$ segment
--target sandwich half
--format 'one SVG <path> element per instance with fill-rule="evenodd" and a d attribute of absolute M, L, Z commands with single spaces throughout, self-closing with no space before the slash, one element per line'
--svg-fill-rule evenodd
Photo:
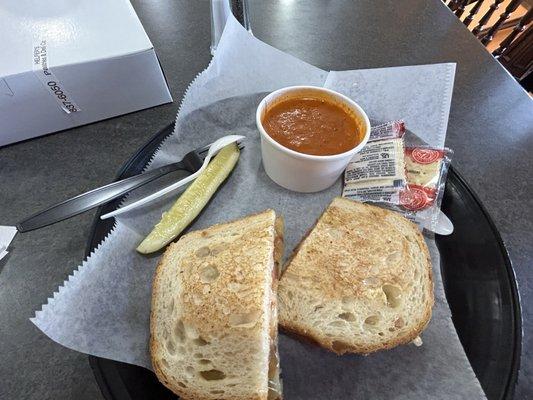
<path fill-rule="evenodd" d="M 187 234 L 168 247 L 157 268 L 153 283 L 150 351 L 153 368 L 158 378 L 164 385 L 184 399 L 197 400 L 231 399 L 254 400 L 270 400 L 281 399 L 277 345 L 277 291 L 280 259 L 283 251 L 283 221 L 271 209 L 261 213 Z"/>
<path fill-rule="evenodd" d="M 282 276 L 278 293 L 280 325 L 285 331 L 314 342 L 338 354 L 349 353 L 366 354 L 411 342 L 420 334 L 429 322 L 434 299 L 431 262 L 427 246 L 416 225 L 397 213 L 388 210 L 342 198 L 335 198 L 319 219 L 314 227 L 299 245 Z"/>

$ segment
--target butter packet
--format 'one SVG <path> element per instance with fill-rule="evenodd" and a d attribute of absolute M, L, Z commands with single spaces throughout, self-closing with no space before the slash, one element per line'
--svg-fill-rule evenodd
<path fill-rule="evenodd" d="M 379 140 L 392 139 L 402 138 L 405 133 L 405 124 L 403 120 L 394 120 L 396 121 L 391 121 L 378 125 L 371 127 L 371 129 L 368 142 Z"/>
<path fill-rule="evenodd" d="M 404 148 L 402 139 L 391 139 L 387 140 L 381 140 L 369 143 L 358 153 L 354 156 L 348 165 L 345 172 L 345 184 L 357 185 L 361 187 L 366 187 L 369 182 L 374 182 L 391 183 L 397 180 L 405 180 Z"/>
<path fill-rule="evenodd" d="M 450 148 L 439 149 L 428 146 L 405 147 L 406 175 L 406 186 L 399 191 L 399 202 L 395 203 L 384 200 L 379 205 L 397 211 L 420 226 L 432 230 L 437 226 L 440 208 L 444 192 L 446 179 L 453 152 Z"/>
<path fill-rule="evenodd" d="M 448 170 L 453 152 L 450 148 L 436 148 L 425 145 L 413 145 L 405 146 L 403 136 L 405 132 L 405 125 L 402 120 L 388 122 L 372 127 L 369 142 L 349 163 L 344 176 L 343 196 L 363 202 L 372 202 L 379 206 L 397 211 L 420 226 L 433 227 L 437 222 Z"/>
<path fill-rule="evenodd" d="M 406 147 L 405 151 L 406 173 L 407 185 L 400 193 L 400 205 L 408 210 L 415 211 L 421 210 L 432 206 L 441 192 L 443 192 L 445 179 L 448 167 L 451 160 L 451 150 L 447 148 L 441 149 L 432 148 L 428 146 L 418 146 L 416 147 Z"/>
<path fill-rule="evenodd" d="M 383 184 L 380 180 L 367 182 L 365 186 L 362 187 L 358 185 L 346 184 L 344 186 L 343 193 L 343 197 L 347 197 L 356 200 L 367 202 L 385 202 L 395 204 L 399 204 L 400 200 L 399 198 L 400 194 L 400 190 L 404 187 L 406 181 L 400 180 L 393 181 L 391 184 Z"/>
<path fill-rule="evenodd" d="M 398 204 L 400 189 L 404 188 L 406 179 L 404 155 L 404 146 L 402 137 L 393 139 L 377 140 L 370 142 L 358 153 L 354 157 L 347 166 L 344 177 L 344 183 L 343 196 L 362 201 L 369 201 L 376 202 L 383 201 Z"/>

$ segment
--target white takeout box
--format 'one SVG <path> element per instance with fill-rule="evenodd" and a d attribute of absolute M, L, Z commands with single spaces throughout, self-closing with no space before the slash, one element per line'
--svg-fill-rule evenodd
<path fill-rule="evenodd" d="M 0 10 L 0 146 L 30 138 L 170 102 L 172 98 L 153 47 L 129 1 L 125 0 L 102 1 L 80 0 L 73 1 L 65 0 L 44 1 L 36 0 L 2 0 Z"/>

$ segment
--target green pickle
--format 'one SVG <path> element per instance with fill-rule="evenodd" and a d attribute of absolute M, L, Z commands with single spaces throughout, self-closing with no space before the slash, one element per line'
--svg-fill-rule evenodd
<path fill-rule="evenodd" d="M 169 211 L 163 213 L 162 217 L 159 223 L 155 225 L 153 229 L 137 248 L 137 251 L 144 254 L 148 254 L 160 250 L 173 240 L 195 219 L 211 198 L 218 188 L 230 174 L 237 162 L 240 154 L 238 147 L 234 142 L 219 151 L 206 168 L 189 186 L 176 201 Z"/>

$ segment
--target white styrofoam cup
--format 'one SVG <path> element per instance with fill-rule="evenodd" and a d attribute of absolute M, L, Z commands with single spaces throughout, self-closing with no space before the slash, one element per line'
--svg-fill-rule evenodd
<path fill-rule="evenodd" d="M 366 145 L 370 134 L 370 123 L 368 117 L 361 107 L 346 96 L 331 90 L 319 87 L 309 86 L 294 86 L 283 88 L 275 91 L 266 96 L 260 103 L 256 112 L 256 123 L 261 136 L 262 161 L 267 174 L 274 182 L 287 189 L 299 192 L 315 192 L 323 190 L 331 186 L 343 172 L 354 155 Z M 312 155 L 298 152 L 290 149 L 280 144 L 270 137 L 262 125 L 262 119 L 269 106 L 285 100 L 297 97 L 313 97 L 313 95 L 328 99 L 349 109 L 357 119 L 357 124 L 363 131 L 363 140 L 352 149 L 343 153 L 332 155 Z"/>

